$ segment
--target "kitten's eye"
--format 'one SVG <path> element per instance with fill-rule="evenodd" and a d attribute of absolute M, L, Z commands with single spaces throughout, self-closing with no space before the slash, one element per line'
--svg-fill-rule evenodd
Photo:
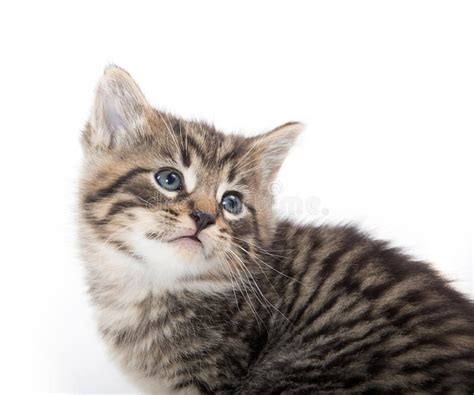
<path fill-rule="evenodd" d="M 240 197 L 235 194 L 230 193 L 226 195 L 224 195 L 224 196 L 221 203 L 224 209 L 229 212 L 233 214 L 237 214 L 241 212 L 242 210 L 242 202 Z"/>
<path fill-rule="evenodd" d="M 165 189 L 169 191 L 177 191 L 182 189 L 183 185 L 182 180 L 180 174 L 176 170 L 170 169 L 164 169 L 159 171 L 155 174 L 155 178 L 159 185 Z"/>

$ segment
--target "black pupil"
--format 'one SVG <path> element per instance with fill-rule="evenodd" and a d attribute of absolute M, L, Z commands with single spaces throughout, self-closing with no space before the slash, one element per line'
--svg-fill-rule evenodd
<path fill-rule="evenodd" d="M 177 181 L 178 179 L 176 174 L 174 173 L 169 173 L 165 180 L 166 184 L 170 185 L 168 186 L 173 186 Z"/>

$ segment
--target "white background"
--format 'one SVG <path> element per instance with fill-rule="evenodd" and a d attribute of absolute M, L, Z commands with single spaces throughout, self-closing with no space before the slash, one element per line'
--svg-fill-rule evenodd
<path fill-rule="evenodd" d="M 457 288 L 474 296 L 473 231 L 472 209 L 474 106 L 474 3 L 453 1 L 323 1 L 238 1 L 166 1 L 83 1 L 2 2 L 0 6 L 0 63 L 1 253 L 1 392 L 117 392 L 134 391 L 110 362 L 96 333 L 75 245 L 74 220 L 76 201 L 75 191 L 81 158 L 78 134 L 87 119 L 96 82 L 106 64 L 112 62 L 129 70 L 154 105 L 188 117 L 205 118 L 225 131 L 261 132 L 290 120 L 301 120 L 308 127 L 285 164 L 279 179 L 279 203 L 296 198 L 318 203 L 315 210 L 296 210 L 291 217 L 322 222 L 354 221 L 378 236 L 392 240 L 420 258 L 426 259 L 452 279 Z"/>

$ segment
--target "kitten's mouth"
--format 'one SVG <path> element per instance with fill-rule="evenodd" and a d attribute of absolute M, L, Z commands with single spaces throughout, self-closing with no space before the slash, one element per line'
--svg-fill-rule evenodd
<path fill-rule="evenodd" d="M 196 234 L 192 234 L 194 235 L 186 235 L 177 237 L 169 241 L 170 243 L 182 240 L 189 240 L 193 242 L 198 243 L 201 245 L 202 245 L 202 241 L 198 238 Z"/>

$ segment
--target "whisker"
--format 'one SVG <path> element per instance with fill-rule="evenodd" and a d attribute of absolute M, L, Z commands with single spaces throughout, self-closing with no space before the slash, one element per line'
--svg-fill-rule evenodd
<path fill-rule="evenodd" d="M 268 307 L 271 307 L 276 311 L 286 320 L 291 323 L 287 317 L 277 308 L 273 305 L 263 293 L 254 277 L 250 271 L 248 269 L 240 258 L 235 253 L 235 252 L 230 250 L 231 253 L 235 255 L 238 260 L 238 262 L 244 270 L 245 273 L 249 273 L 245 275 L 249 278 L 248 275 L 251 278 L 262 299 L 263 299 L 263 303 L 262 301 L 255 291 L 254 292 L 257 299 L 262 305 L 265 309 L 266 308 L 269 312 Z"/>
<path fill-rule="evenodd" d="M 297 282 L 304 286 L 306 285 L 304 283 L 281 272 L 270 265 L 264 261 L 257 257 L 254 257 L 254 258 L 259 260 L 259 262 L 260 262 L 269 268 L 281 275 L 289 279 L 289 280 Z M 247 253 L 249 252 L 247 251 L 242 247 L 235 243 L 233 244 Z"/>
<path fill-rule="evenodd" d="M 243 288 L 243 293 L 241 288 L 240 287 L 242 296 L 243 296 L 256 319 L 260 326 L 260 322 L 266 329 L 266 326 L 263 320 L 260 316 L 256 310 L 254 305 L 253 304 L 244 282 L 242 282 Z M 229 249 L 226 253 L 230 252 L 230 250 Z"/>

